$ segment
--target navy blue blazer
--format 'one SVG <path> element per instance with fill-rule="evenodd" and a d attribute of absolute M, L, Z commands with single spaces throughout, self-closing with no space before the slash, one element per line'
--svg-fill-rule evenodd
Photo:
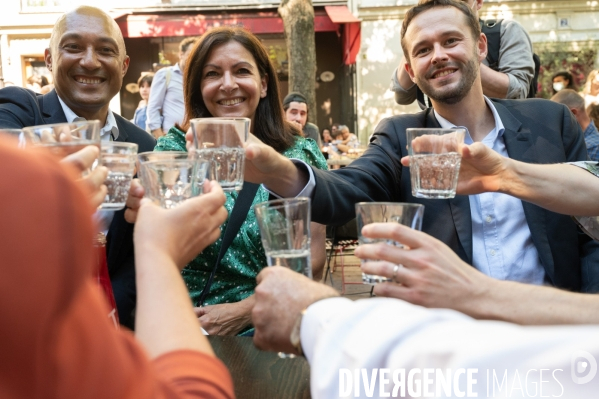
<path fill-rule="evenodd" d="M 107 262 L 121 324 L 133 329 L 133 318 L 132 314 L 136 304 L 135 271 L 133 241 L 133 224 L 127 223 L 124 218 L 124 210 L 116 212 L 109 228 L 107 239 Z M 38 95 L 29 90 L 17 87 L 0 88 L 0 128 L 19 128 L 29 126 L 68 122 L 54 90 L 45 95 Z M 114 113 L 119 132 L 119 136 L 116 141 L 131 142 L 139 145 L 139 152 L 153 151 L 157 141 L 146 132 L 120 116 Z"/>
<path fill-rule="evenodd" d="M 342 224 L 355 217 L 354 204 L 358 202 L 386 201 L 420 203 L 425 205 L 425 210 L 422 230 L 447 244 L 467 263 L 472 264 L 472 229 L 469 196 L 457 196 L 453 199 L 443 200 L 430 200 L 412 197 L 411 192 L 409 168 L 403 168 L 399 160 L 407 154 L 405 129 L 412 127 L 440 127 L 430 108 L 416 114 L 395 116 L 380 121 L 365 154 L 345 168 L 331 172 L 314 169 L 316 185 L 313 195 L 313 221 L 324 224 Z M 510 158 L 529 163 L 545 164 L 587 160 L 587 152 L 582 131 L 567 107 L 542 99 L 521 100 L 492 100 L 505 127 L 504 140 Z M 581 292 L 599 292 L 599 244 L 581 232 L 569 216 L 557 214 L 523 201 L 524 212 L 542 264 L 551 283 L 558 287 Z"/>

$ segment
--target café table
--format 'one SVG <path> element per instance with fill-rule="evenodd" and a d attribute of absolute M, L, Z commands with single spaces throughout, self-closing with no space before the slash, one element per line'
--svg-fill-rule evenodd
<path fill-rule="evenodd" d="M 265 399 L 269 398 L 278 399 L 310 399 L 310 366 L 304 357 L 286 358 L 280 358 L 277 353 L 258 350 L 254 345 L 251 337 L 224 336 L 208 336 L 209 341 L 212 346 L 217 357 L 226 365 L 230 372 L 234 383 L 236 398 L 241 399 Z"/>
<path fill-rule="evenodd" d="M 329 167 L 329 169 L 338 169 L 342 166 L 346 166 L 350 164 L 351 162 L 355 160 L 355 158 L 351 158 L 344 156 L 340 157 L 327 159 L 327 164 Z"/>

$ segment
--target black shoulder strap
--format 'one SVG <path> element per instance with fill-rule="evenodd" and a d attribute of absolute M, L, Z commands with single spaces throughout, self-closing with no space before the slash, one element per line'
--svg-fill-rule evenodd
<path fill-rule="evenodd" d="M 209 292 L 217 269 L 220 262 L 233 240 L 236 236 L 248 213 L 260 185 L 252 183 L 244 182 L 243 188 L 240 192 L 232 211 L 226 228 L 224 233 L 221 247 L 211 274 L 201 294 L 198 302 L 198 306 L 203 306 L 205 299 Z"/>
<path fill-rule="evenodd" d="M 490 20 L 480 20 L 481 27 L 482 33 L 484 33 L 487 38 L 488 52 L 487 56 L 487 60 L 491 69 L 497 70 L 498 66 L 499 55 L 500 47 L 500 33 L 502 20 L 488 19 Z"/>

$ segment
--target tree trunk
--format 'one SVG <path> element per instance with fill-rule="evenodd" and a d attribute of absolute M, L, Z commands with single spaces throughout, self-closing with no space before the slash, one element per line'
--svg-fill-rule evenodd
<path fill-rule="evenodd" d="M 289 92 L 298 92 L 305 96 L 308 102 L 308 120 L 314 123 L 316 120 L 316 113 L 317 107 L 315 93 L 316 65 L 314 30 L 314 12 L 312 0 L 282 0 L 278 10 L 283 20 L 288 53 L 289 69 Z"/>

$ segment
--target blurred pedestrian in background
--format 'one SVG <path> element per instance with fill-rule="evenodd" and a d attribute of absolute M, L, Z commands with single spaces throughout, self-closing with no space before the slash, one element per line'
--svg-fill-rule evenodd
<path fill-rule="evenodd" d="M 564 89 L 570 89 L 576 91 L 578 91 L 572 75 L 566 71 L 561 71 L 553 75 L 552 79 L 552 83 L 553 95 Z"/>
<path fill-rule="evenodd" d="M 149 131 L 147 125 L 147 104 L 150 94 L 151 87 L 154 75 L 153 73 L 145 73 L 139 78 L 137 83 L 139 88 L 139 93 L 141 97 L 138 107 L 135 112 L 133 120 L 133 123 L 144 130 Z"/>

